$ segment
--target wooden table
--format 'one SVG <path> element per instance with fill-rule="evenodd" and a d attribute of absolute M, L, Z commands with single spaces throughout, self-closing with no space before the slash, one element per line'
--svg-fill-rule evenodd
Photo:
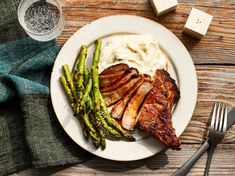
<path fill-rule="evenodd" d="M 191 121 L 181 137 L 182 147 L 182 151 L 165 150 L 154 156 L 144 160 L 133 162 L 118 162 L 110 161 L 96 157 L 81 164 L 47 169 L 42 170 L 30 169 L 18 173 L 15 175 L 53 175 L 57 176 L 74 175 L 101 175 L 106 176 L 113 175 L 170 175 L 180 167 L 200 146 L 206 138 L 210 119 L 209 117 L 212 107 L 214 101 L 221 101 L 225 103 L 230 107 L 235 106 L 235 0 L 179 0 L 179 5 L 176 11 L 169 13 L 158 18 L 157 19 L 148 0 L 61 0 L 62 5 L 66 22 L 65 28 L 61 36 L 58 37 L 58 45 L 62 46 L 65 42 L 73 33 L 86 24 L 94 20 L 104 16 L 119 14 L 127 14 L 143 16 L 158 22 L 170 30 L 184 43 L 191 55 L 195 64 L 197 72 L 199 90 L 197 103 L 195 111 Z M 230 175 L 235 175 L 235 125 L 227 133 L 223 142 L 216 148 L 211 165 L 210 174 L 219 176 Z M 192 6 L 209 13 L 214 16 L 212 23 L 206 36 L 200 41 L 192 38 L 182 33 L 182 30 Z M 190 171 L 189 175 L 203 175 L 207 157 L 205 153 Z"/>

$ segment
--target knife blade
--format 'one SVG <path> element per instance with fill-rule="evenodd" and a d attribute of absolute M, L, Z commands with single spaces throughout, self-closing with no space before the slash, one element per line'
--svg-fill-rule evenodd
<path fill-rule="evenodd" d="M 230 111 L 228 114 L 227 127 L 227 131 L 235 122 L 235 107 L 231 110 Z"/>

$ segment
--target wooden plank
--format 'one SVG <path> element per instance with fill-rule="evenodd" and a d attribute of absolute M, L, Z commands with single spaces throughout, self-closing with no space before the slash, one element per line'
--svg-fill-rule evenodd
<path fill-rule="evenodd" d="M 193 117 L 185 131 L 181 137 L 182 143 L 200 143 L 205 140 L 210 122 L 210 115 L 214 101 L 220 101 L 226 103 L 230 108 L 235 106 L 235 66 L 214 66 L 210 65 L 208 66 L 198 65 L 196 67 L 198 79 L 198 98 L 196 108 Z M 226 143 L 235 143 L 235 126 L 229 130 L 224 141 Z"/>
<path fill-rule="evenodd" d="M 150 6 L 149 0 L 120 0 L 116 1 L 106 0 L 62 0 L 61 2 L 64 7 L 79 7 L 84 8 L 88 7 L 93 8 L 114 9 L 118 9 L 137 10 L 149 10 Z M 190 6 L 203 6 L 207 7 L 230 8 L 234 6 L 234 1 L 232 0 L 205 0 L 207 1 L 201 0 L 178 0 L 178 1 L 180 5 L 184 4 Z"/>
<path fill-rule="evenodd" d="M 234 56 L 235 54 L 235 14 L 234 1 L 230 0 L 215 0 L 202 1 L 188 0 L 190 1 L 183 0 L 179 1 L 180 3 L 176 11 L 167 14 L 158 18 L 156 18 L 148 0 L 133 0 L 135 1 L 127 0 L 120 0 L 116 1 L 104 0 L 100 1 L 94 0 L 87 0 L 89 1 L 82 0 L 78 1 L 62 0 L 66 22 L 65 28 L 61 36 L 59 36 L 57 41 L 59 46 L 62 46 L 67 39 L 76 31 L 81 27 L 90 22 L 101 17 L 110 15 L 121 14 L 137 15 L 146 17 L 157 21 L 166 27 L 179 37 L 180 40 L 184 43 L 191 54 L 196 64 L 214 63 L 219 64 L 235 64 Z M 206 36 L 200 41 L 192 38 L 181 33 L 191 8 L 192 7 L 198 8 L 211 14 L 214 16 L 211 26 Z"/>
<path fill-rule="evenodd" d="M 181 166 L 201 145 L 192 145 L 186 144 L 182 146 L 182 151 L 165 150 L 154 156 L 153 157 L 142 160 L 130 162 L 118 162 L 107 160 L 101 158 L 95 157 L 81 164 L 73 165 L 68 168 L 64 167 L 57 167 L 44 170 L 38 169 L 29 169 L 18 173 L 14 176 L 34 175 L 35 176 L 39 175 L 66 176 L 71 176 L 75 175 L 84 176 L 96 175 L 103 176 L 126 176 L 124 175 L 133 176 L 154 175 L 169 176 Z M 224 176 L 235 175 L 235 170 L 234 164 L 235 162 L 235 158 L 233 154 L 235 149 L 235 144 L 219 144 L 216 149 L 212 160 L 210 174 L 219 176 L 223 175 Z M 208 155 L 204 154 L 195 165 L 192 169 L 188 175 L 193 176 L 203 175 L 204 170 L 207 156 Z"/>

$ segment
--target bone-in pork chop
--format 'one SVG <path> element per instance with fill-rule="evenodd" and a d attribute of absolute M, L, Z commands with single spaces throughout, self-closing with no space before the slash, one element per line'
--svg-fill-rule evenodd
<path fill-rule="evenodd" d="M 172 112 L 172 107 L 178 100 L 180 96 L 179 90 L 174 81 L 166 71 L 162 70 L 157 70 L 154 80 L 154 87 L 151 91 L 147 96 L 142 106 L 137 118 L 137 127 L 141 130 L 152 136 L 161 140 L 165 144 L 169 147 L 176 150 L 180 149 L 180 142 L 177 137 L 174 129 L 172 125 L 172 121 L 171 119 L 172 115 L 171 110 Z"/>

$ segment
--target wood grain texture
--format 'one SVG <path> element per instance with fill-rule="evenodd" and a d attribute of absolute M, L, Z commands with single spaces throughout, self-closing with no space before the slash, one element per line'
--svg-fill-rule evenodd
<path fill-rule="evenodd" d="M 182 143 L 200 143 L 205 140 L 210 122 L 210 116 L 212 108 L 214 101 L 219 101 L 224 103 L 228 105 L 228 107 L 235 107 L 235 66 L 226 66 L 204 65 L 197 65 L 196 67 L 198 79 L 198 96 L 197 103 L 193 117 L 185 131 L 181 137 Z M 228 133 L 225 138 L 224 143 L 235 143 L 235 125 Z"/>
<path fill-rule="evenodd" d="M 114 1 L 110 0 L 61 0 L 63 8 L 66 24 L 63 33 L 58 37 L 57 42 L 61 47 L 65 42 L 73 33 L 86 24 L 101 17 L 112 15 L 120 14 L 139 15 L 156 21 L 163 25 L 173 32 L 184 44 L 191 54 L 196 65 L 198 80 L 198 98 L 196 108 L 191 121 L 181 137 L 182 147 L 182 151 L 165 150 L 158 154 L 148 159 L 132 162 L 115 162 L 95 157 L 90 160 L 78 165 L 62 166 L 45 169 L 28 169 L 12 175 L 17 176 L 23 176 L 27 175 L 38 176 L 45 176 L 49 175 L 58 176 L 71 176 L 76 175 L 83 176 L 98 175 L 102 176 L 137 175 L 141 176 L 146 175 L 158 175 L 166 176 L 170 175 L 176 170 L 199 148 L 201 144 L 206 138 L 209 124 L 210 124 L 210 115 L 214 101 L 220 101 L 226 103 L 230 108 L 235 106 L 235 0 L 178 0 L 179 4 L 176 10 L 158 18 L 157 19 L 148 0 L 118 0 Z M 226 134 L 225 138 L 222 143 L 216 148 L 211 166 L 210 175 L 215 176 L 231 176 L 235 175 L 235 124 Z M 214 16 L 212 23 L 207 34 L 201 41 L 194 39 L 189 36 L 182 34 L 182 30 L 192 6 L 209 13 Z M 207 156 L 205 153 L 192 169 L 188 175 L 191 176 L 199 176 L 203 175 Z"/>
<path fill-rule="evenodd" d="M 62 46 L 67 39 L 76 31 L 81 27 L 98 18 L 110 15 L 121 14 L 137 15 L 149 18 L 158 22 L 166 27 L 179 37 L 179 38 L 185 45 L 192 55 L 195 64 L 203 64 L 207 63 L 216 64 L 235 64 L 235 60 L 233 56 L 235 55 L 235 4 L 234 0 L 206 0 L 208 1 L 200 0 L 197 1 L 193 0 L 179 0 L 179 5 L 176 10 L 158 18 L 157 19 L 148 0 L 119 0 L 115 1 L 107 0 L 62 0 L 62 2 L 66 24 L 65 28 L 61 36 L 59 36 L 58 41 L 59 46 Z M 206 36 L 200 41 L 181 33 L 187 18 L 192 7 L 197 8 L 209 13 L 214 16 L 212 23 Z"/>
<path fill-rule="evenodd" d="M 31 176 L 45 176 L 49 175 L 58 176 L 72 176 L 76 175 L 83 176 L 97 175 L 102 176 L 137 176 L 154 175 L 167 176 L 171 175 L 175 171 L 201 146 L 197 144 L 192 145 L 186 144 L 182 146 L 182 151 L 165 150 L 154 156 L 150 158 L 142 160 L 131 162 L 119 162 L 111 161 L 95 157 L 83 163 L 78 165 L 74 165 L 67 167 L 59 167 L 48 169 L 39 170 L 33 169 L 29 169 L 18 173 L 16 176 Z M 229 176 L 235 175 L 235 167 L 234 169 L 235 157 L 231 154 L 235 149 L 235 144 L 219 144 L 215 151 L 211 165 L 211 175 L 216 176 Z M 205 153 L 199 160 L 192 169 L 188 175 L 191 176 L 202 176 L 205 168 L 207 154 Z"/>

